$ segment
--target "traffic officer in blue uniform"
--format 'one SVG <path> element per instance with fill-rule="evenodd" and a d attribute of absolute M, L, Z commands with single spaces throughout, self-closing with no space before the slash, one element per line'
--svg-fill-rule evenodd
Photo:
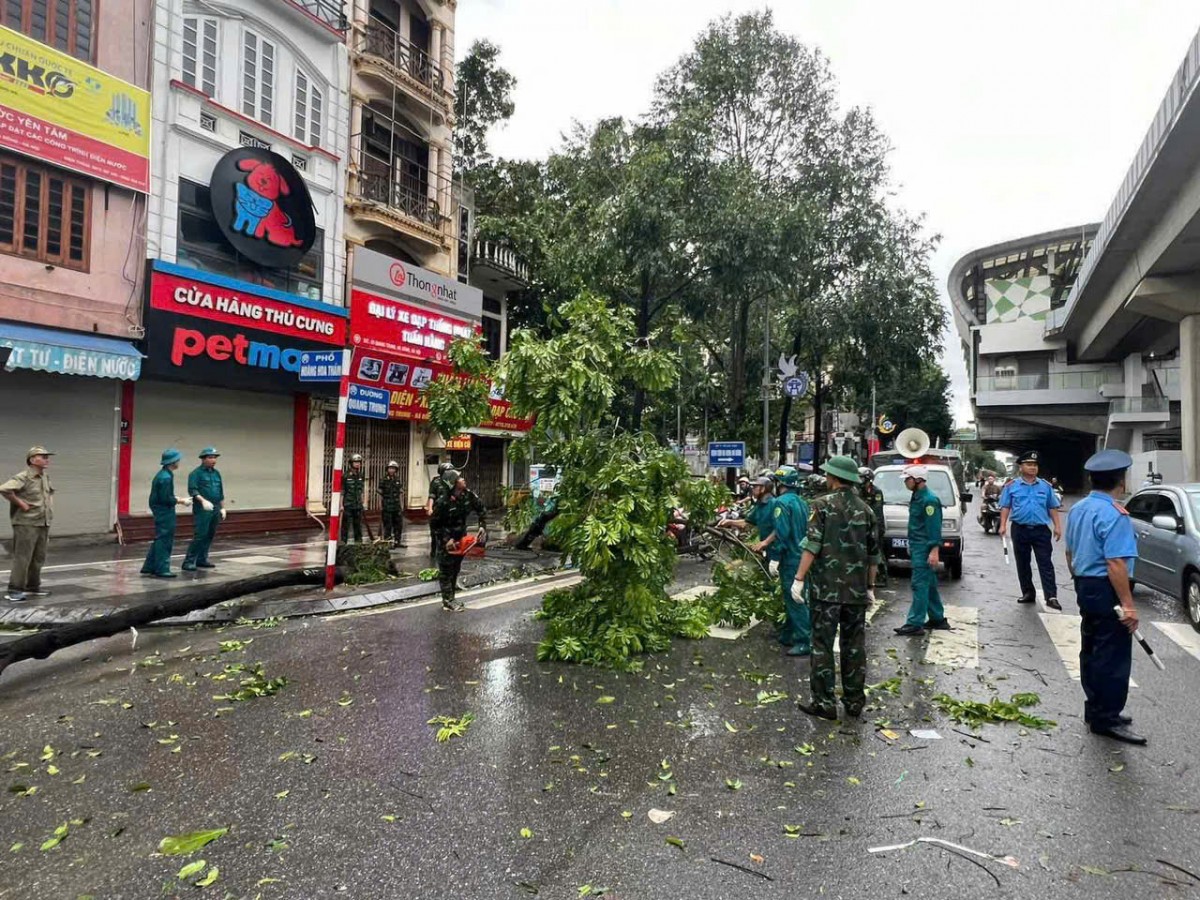
<path fill-rule="evenodd" d="M 194 536 L 189 545 L 182 568 L 187 571 L 216 568 L 207 558 L 219 524 L 226 518 L 222 476 L 215 466 L 220 455 L 216 448 L 210 446 L 203 449 L 199 455 L 202 464 L 190 473 L 188 479 L 188 493 L 193 502 L 193 522 Z"/>
<path fill-rule="evenodd" d="M 1052 558 L 1051 524 L 1054 540 L 1062 540 L 1062 530 L 1059 509 L 1061 503 L 1052 486 L 1046 481 L 1038 477 L 1039 457 L 1037 451 L 1027 451 L 1018 456 L 1019 476 L 1002 489 L 999 505 L 1001 509 L 1000 535 L 1007 536 L 1008 526 L 1012 525 L 1012 542 L 1021 591 L 1020 603 L 1033 603 L 1036 597 L 1030 562 L 1031 550 L 1036 559 L 1047 607 L 1060 611 Z"/>
<path fill-rule="evenodd" d="M 940 498 L 927 485 L 928 469 L 922 465 L 909 465 L 903 471 L 906 488 L 912 492 L 910 503 L 908 531 L 909 551 L 912 567 L 911 583 L 913 595 L 905 625 L 893 629 L 900 636 L 919 636 L 925 634 L 926 629 L 951 630 L 940 596 L 936 568 L 940 560 L 943 512 Z"/>
<path fill-rule="evenodd" d="M 173 472 L 178 469 L 182 455 L 179 450 L 171 448 L 163 451 L 160 462 L 160 469 L 152 481 L 148 504 L 153 516 L 155 535 L 140 574 L 160 578 L 176 578 L 177 574 L 170 571 L 170 560 L 174 544 L 177 521 L 176 505 L 186 504 L 188 500 L 176 497 Z"/>
<path fill-rule="evenodd" d="M 1126 474 L 1133 461 L 1127 453 L 1111 449 L 1098 452 L 1085 463 L 1093 488 L 1090 494 L 1069 511 L 1067 531 L 1067 562 L 1073 576 L 1081 614 L 1080 680 L 1085 695 L 1084 718 L 1093 733 L 1140 746 L 1147 740 L 1130 729 L 1131 718 L 1123 714 L 1131 672 L 1132 635 L 1139 625 L 1133 602 L 1130 581 L 1138 551 L 1135 533 L 1127 511 L 1116 499 L 1125 493 Z"/>

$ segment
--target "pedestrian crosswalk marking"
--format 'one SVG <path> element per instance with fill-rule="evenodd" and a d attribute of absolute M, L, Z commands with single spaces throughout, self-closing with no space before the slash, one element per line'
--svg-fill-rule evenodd
<path fill-rule="evenodd" d="M 465 599 L 466 608 L 473 611 L 485 609 L 534 596 L 548 591 L 572 587 L 582 581 L 582 576 L 575 575 L 569 578 L 557 581 L 552 585 L 538 584 L 528 585 L 477 601 Z"/>
<path fill-rule="evenodd" d="M 979 610 L 975 607 L 945 606 L 945 616 L 952 622 L 953 631 L 932 630 L 926 649 L 925 663 L 934 665 L 961 668 L 979 668 Z"/>
<path fill-rule="evenodd" d="M 1070 677 L 1076 681 L 1080 681 L 1080 671 L 1079 656 L 1081 648 L 1081 638 L 1080 629 L 1081 617 L 1059 613 L 1051 614 L 1039 613 L 1039 617 Z M 1136 683 L 1131 677 L 1130 688 L 1137 687 Z"/>
<path fill-rule="evenodd" d="M 1154 627 L 1163 633 L 1182 649 L 1200 661 L 1200 634 L 1192 628 L 1190 624 L 1154 622 Z"/>
<path fill-rule="evenodd" d="M 237 563 L 258 565 L 263 564 L 278 564 L 283 561 L 279 557 L 275 557 L 260 555 L 246 555 L 248 556 L 226 557 L 224 561 Z"/>

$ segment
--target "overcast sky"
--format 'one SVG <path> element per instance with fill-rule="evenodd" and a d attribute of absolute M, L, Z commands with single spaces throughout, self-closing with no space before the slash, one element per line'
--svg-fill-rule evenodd
<path fill-rule="evenodd" d="M 648 109 L 655 77 L 686 52 L 705 23 L 724 14 L 773 8 L 777 26 L 826 53 L 838 82 L 843 106 L 869 106 L 893 144 L 892 167 L 901 205 L 925 216 L 929 232 L 943 236 L 933 267 L 945 302 L 945 281 L 955 260 L 974 249 L 1010 238 L 1102 219 L 1200 22 L 1200 4 L 1193 0 L 1012 0 L 986 3 L 957 0 L 746 0 L 460 0 L 455 36 L 460 56 L 475 39 L 488 38 L 502 47 L 502 62 L 517 78 L 514 119 L 492 137 L 492 152 L 507 157 L 542 157 L 556 147 L 573 120 L 589 122 L 609 115 L 638 116 Z M 945 363 L 953 379 L 959 425 L 972 418 L 965 394 L 966 374 L 956 335 L 947 334 Z"/>

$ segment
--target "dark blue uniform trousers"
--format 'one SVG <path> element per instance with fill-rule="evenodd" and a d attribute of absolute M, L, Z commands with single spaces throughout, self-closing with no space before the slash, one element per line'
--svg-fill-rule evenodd
<path fill-rule="evenodd" d="M 1132 637 L 1113 609 L 1119 601 L 1108 577 L 1075 577 L 1075 585 L 1082 618 L 1081 629 L 1080 676 L 1085 698 L 1084 721 L 1097 728 L 1114 726 L 1126 703 L 1131 672 Z"/>
<path fill-rule="evenodd" d="M 1043 525 L 1023 525 L 1016 523 L 1011 523 L 1014 551 L 1019 581 L 1023 597 L 1033 599 L 1035 595 L 1030 558 L 1031 550 L 1036 560 L 1043 589 L 1046 598 L 1057 598 L 1057 590 L 1052 558 L 1052 537 L 1050 527 Z"/>

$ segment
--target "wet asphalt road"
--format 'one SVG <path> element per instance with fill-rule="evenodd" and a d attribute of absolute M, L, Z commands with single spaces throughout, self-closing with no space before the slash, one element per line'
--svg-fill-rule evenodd
<path fill-rule="evenodd" d="M 926 661 L 928 640 L 894 637 L 908 602 L 904 575 L 868 630 L 869 682 L 880 684 L 861 723 L 816 722 L 795 710 L 808 662 L 786 658 L 763 625 L 736 641 L 679 642 L 636 676 L 536 661 L 536 595 L 449 615 L 432 605 L 285 623 L 277 627 L 143 631 L 134 652 L 128 634 L 13 667 L 0 679 L 0 898 L 152 898 L 168 896 L 295 898 L 561 898 L 920 897 L 1200 897 L 1200 881 L 1155 860 L 1164 860 L 1200 875 L 1200 757 L 1194 724 L 1200 716 L 1200 661 L 1149 623 L 1182 621 L 1178 603 L 1138 590 L 1144 628 L 1169 668 L 1160 674 L 1136 650 L 1130 711 L 1151 744 L 1131 749 L 1088 735 L 1081 721 L 1081 695 L 1038 608 L 1016 605 L 1015 573 L 970 520 L 964 581 L 943 586 L 947 605 L 978 608 L 978 629 L 961 629 L 962 659 Z M 1047 732 L 988 724 L 976 735 L 940 714 L 929 699 L 938 693 L 983 700 L 1020 691 L 1040 693 L 1039 713 L 1059 723 Z M 289 682 L 275 695 L 238 702 L 216 699 L 230 684 L 213 678 L 228 664 L 256 662 Z M 980 860 L 988 871 L 932 845 L 873 855 L 868 849 L 931 836 L 1016 861 L 1016 867 Z M 163 836 L 227 826 L 230 832 L 189 858 L 154 853 Z M 221 871 L 213 885 L 197 889 L 175 878 L 182 864 L 202 858 Z M 476 715 L 465 736 L 436 744 L 430 717 Z M 71 819 L 65 840 L 45 852 L 38 846 Z M 704 567 L 684 565 L 681 585 L 703 582 Z M 936 728 L 940 741 L 912 738 L 913 728 Z M 651 808 L 675 813 L 664 825 L 648 820 Z M 1073 612 L 1073 594 L 1062 590 L 1065 613 Z"/>

